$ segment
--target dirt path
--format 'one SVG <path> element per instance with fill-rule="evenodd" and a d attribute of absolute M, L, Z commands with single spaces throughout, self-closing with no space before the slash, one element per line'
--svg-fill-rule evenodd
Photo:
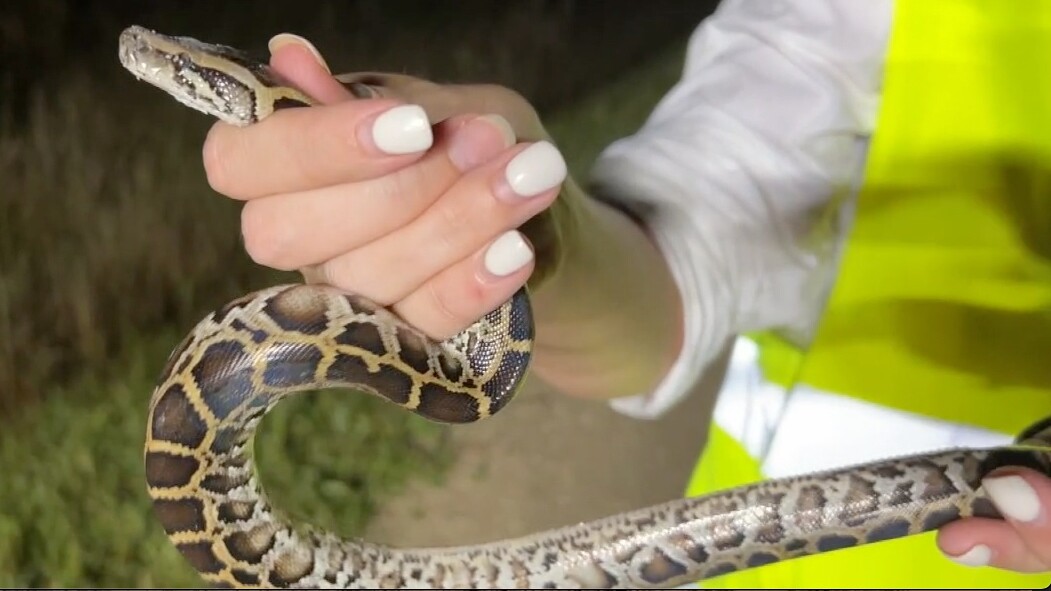
<path fill-rule="evenodd" d="M 401 545 L 438 545 L 478 543 L 578 522 L 681 497 L 702 445 L 710 409 L 710 394 L 722 375 L 708 381 L 674 412 L 657 421 L 634 420 L 617 414 L 606 405 L 567 398 L 533 385 L 524 390 L 504 414 L 478 424 L 451 429 L 459 459 L 442 484 L 417 483 L 402 495 L 389 501 L 372 521 L 366 536 L 373 541 Z"/>

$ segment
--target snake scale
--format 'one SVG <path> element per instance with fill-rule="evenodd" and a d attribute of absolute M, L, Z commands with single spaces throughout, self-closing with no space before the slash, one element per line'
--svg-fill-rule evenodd
<path fill-rule="evenodd" d="M 1001 465 L 1026 466 L 1051 474 L 1051 416 L 1035 423 L 1010 445 L 988 449 L 951 449 L 759 483 L 696 498 L 683 499 L 520 538 L 460 547 L 404 549 L 340 538 L 310 524 L 292 523 L 268 502 L 251 459 L 254 432 L 267 411 L 289 394 L 321 388 L 351 388 L 377 395 L 428 419 L 448 423 L 472 422 L 493 415 L 511 401 L 529 364 L 534 325 L 526 287 L 452 340 L 435 343 L 385 309 L 364 298 L 321 285 L 296 285 L 271 287 L 240 297 L 207 315 L 171 354 L 150 401 L 144 456 L 146 479 L 155 514 L 171 541 L 208 584 L 220 587 L 392 588 L 665 588 L 779 561 L 926 532 L 968 515 L 1002 518 L 979 486 L 984 475 Z M 134 25 L 123 32 L 118 45 L 121 63 L 138 78 L 161 88 L 186 105 L 235 125 L 251 125 L 281 108 L 310 106 L 312 100 L 282 83 L 269 67 L 232 48 L 158 33 Z M 368 88 L 352 88 L 356 96 L 369 97 Z"/>

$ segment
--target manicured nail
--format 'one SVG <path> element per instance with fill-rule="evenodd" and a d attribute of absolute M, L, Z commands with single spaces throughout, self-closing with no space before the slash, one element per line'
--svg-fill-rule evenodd
<path fill-rule="evenodd" d="M 431 127 L 426 113 L 422 107 L 415 105 L 400 105 L 387 110 L 376 118 L 372 125 L 372 140 L 376 147 L 385 153 L 393 155 L 414 153 L 424 151 L 431 147 L 433 140 Z"/>
<path fill-rule="evenodd" d="M 946 555 L 952 560 L 962 565 L 974 567 L 979 567 L 988 565 L 991 559 L 991 549 L 984 545 L 979 544 L 959 556 Z"/>
<path fill-rule="evenodd" d="M 994 504 L 1006 517 L 1023 523 L 1035 521 L 1040 516 L 1040 502 L 1036 492 L 1021 476 L 1015 475 L 986 478 L 983 482 L 983 486 Z"/>
<path fill-rule="evenodd" d="M 331 74 L 331 70 L 325 60 L 313 44 L 302 37 L 291 33 L 281 33 L 271 38 L 268 44 L 269 51 L 272 55 L 282 46 L 290 44 L 297 44 L 302 46 L 312 53 L 319 63 Z"/>
<path fill-rule="evenodd" d="M 508 275 L 522 268 L 532 260 L 533 252 L 528 243 L 518 231 L 513 230 L 500 235 L 488 248 L 484 257 L 485 270 L 494 275 L 500 277 Z"/>
<path fill-rule="evenodd" d="M 557 148 L 547 141 L 541 141 L 533 144 L 518 154 L 507 165 L 505 171 L 506 181 L 514 193 L 522 197 L 531 197 L 542 193 L 557 186 L 565 180 L 567 172 L 566 163 Z"/>
<path fill-rule="evenodd" d="M 509 123 L 502 117 L 498 115 L 484 115 L 472 119 L 456 132 L 450 143 L 449 158 L 460 171 L 465 172 L 474 168 L 484 163 L 515 143 L 515 135 Z"/>

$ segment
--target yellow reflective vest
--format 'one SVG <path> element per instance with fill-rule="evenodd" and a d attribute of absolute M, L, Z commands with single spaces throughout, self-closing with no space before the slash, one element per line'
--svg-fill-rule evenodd
<path fill-rule="evenodd" d="M 1006 442 L 1035 421 L 1051 414 L 1051 163 L 1051 2 L 1011 0 L 902 0 L 895 4 L 877 123 L 835 284 L 812 342 L 803 350 L 769 332 L 741 337 L 734 363 L 752 365 L 758 381 L 724 387 L 705 449 L 685 493 L 699 495 L 806 468 L 806 458 L 856 446 L 871 447 L 874 454 L 913 444 L 952 442 L 957 433 L 970 433 L 968 441 Z M 931 533 L 769 565 L 700 582 L 702 588 L 1043 588 L 1051 584 L 1051 574 L 1022 574 L 956 565 L 941 554 Z M 733 415 L 733 388 L 752 388 L 751 400 L 766 399 L 779 414 L 791 403 L 800 408 L 795 428 L 766 439 L 720 423 L 720 416 Z"/>

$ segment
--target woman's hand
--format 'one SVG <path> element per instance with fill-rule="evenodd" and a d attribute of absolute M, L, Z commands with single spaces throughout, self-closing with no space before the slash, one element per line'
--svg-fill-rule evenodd
<path fill-rule="evenodd" d="M 301 270 L 309 280 L 356 292 L 392 309 L 407 321 L 437 339 L 451 336 L 506 300 L 525 283 L 533 270 L 533 250 L 516 228 L 552 205 L 566 176 L 566 166 L 558 150 L 547 141 L 518 143 L 510 124 L 498 115 L 464 111 L 444 114 L 434 127 L 424 108 L 395 97 L 359 100 L 333 79 L 311 47 L 280 36 L 272 45 L 272 65 L 291 82 L 324 104 L 315 108 L 282 110 L 257 125 L 241 129 L 217 122 L 206 139 L 203 154 L 208 181 L 216 191 L 243 202 L 242 227 L 246 250 L 257 263 L 283 270 Z"/>
<path fill-rule="evenodd" d="M 622 213 L 587 196 L 572 180 L 532 106 L 519 94 L 498 85 L 441 85 L 404 75 L 364 73 L 333 78 L 316 49 L 300 38 L 281 34 L 271 42 L 271 65 L 294 85 L 323 103 L 313 108 L 284 110 L 247 129 L 216 123 L 204 144 L 204 163 L 211 186 L 219 192 L 244 202 L 242 229 L 248 253 L 260 264 L 284 270 L 300 270 L 308 281 L 329 284 L 376 300 L 436 339 L 451 336 L 502 303 L 528 281 L 532 290 L 536 334 L 531 371 L 565 395 L 606 399 L 649 391 L 662 378 L 678 353 L 681 340 L 679 294 L 663 258 L 642 228 Z"/>
<path fill-rule="evenodd" d="M 989 566 L 1026 573 L 1051 572 L 1051 479 L 1033 470 L 1020 468 L 1003 468 L 992 473 L 984 482 L 984 486 L 994 504 L 1005 517 L 1004 521 L 981 518 L 971 518 L 947 524 L 938 532 L 938 544 L 941 550 L 958 562 L 972 566 Z"/>

